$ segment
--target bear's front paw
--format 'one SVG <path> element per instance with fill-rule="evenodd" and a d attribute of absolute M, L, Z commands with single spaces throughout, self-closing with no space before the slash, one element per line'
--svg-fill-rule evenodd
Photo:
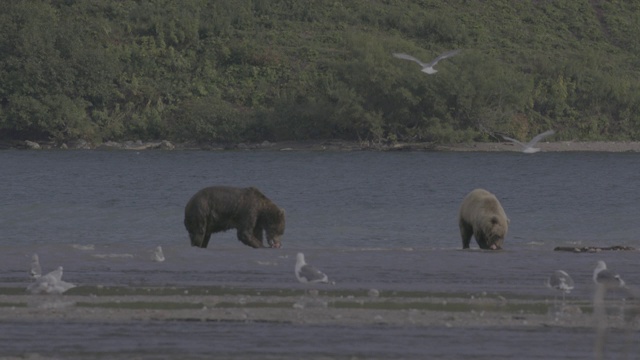
<path fill-rule="evenodd" d="M 268 239 L 267 241 L 269 246 L 272 248 L 279 248 L 281 247 L 281 243 L 278 241 L 270 240 Z"/>

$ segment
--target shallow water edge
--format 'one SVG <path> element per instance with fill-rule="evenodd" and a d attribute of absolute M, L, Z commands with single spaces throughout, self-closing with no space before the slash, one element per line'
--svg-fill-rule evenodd
<path fill-rule="evenodd" d="M 520 357 L 536 359 L 562 358 L 575 359 L 592 357 L 596 332 L 592 306 L 590 301 L 551 299 L 533 296 L 498 296 L 487 294 L 451 294 L 408 291 L 379 291 L 301 288 L 297 289 L 255 289 L 224 287 L 175 287 L 167 288 L 145 287 L 102 287 L 80 286 L 58 296 L 42 296 L 24 295 L 21 288 L 9 287 L 0 288 L 0 330 L 3 334 L 3 358 L 29 358 L 46 359 L 61 358 L 108 359 L 126 356 L 138 359 L 201 359 L 217 356 L 228 358 L 293 359 L 303 356 L 310 359 L 353 358 L 382 359 L 392 357 L 417 359 L 432 356 L 450 358 L 496 359 Z M 619 356 L 638 350 L 627 341 L 637 333 L 638 303 L 608 299 L 605 320 L 607 353 Z M 473 336 L 475 341 L 462 342 L 457 339 Z M 493 337 L 502 339 L 481 345 Z"/>
<path fill-rule="evenodd" d="M 533 326 L 591 327 L 593 323 L 593 306 L 590 300 L 570 298 L 562 300 L 558 297 L 489 294 L 485 293 L 434 293 L 419 291 L 396 291 L 325 289 L 304 286 L 297 289 L 257 289 L 225 287 L 112 287 L 80 286 L 69 290 L 63 295 L 28 295 L 22 288 L 10 287 L 0 288 L 0 319 L 16 321 L 49 321 L 61 319 L 79 321 L 123 322 L 147 320 L 246 321 L 264 321 L 284 323 L 308 323 L 342 325 L 347 324 L 370 324 L 472 326 Z M 640 312 L 640 304 L 637 299 L 621 297 L 615 292 L 607 302 L 608 327 L 623 328 L 634 325 Z"/>

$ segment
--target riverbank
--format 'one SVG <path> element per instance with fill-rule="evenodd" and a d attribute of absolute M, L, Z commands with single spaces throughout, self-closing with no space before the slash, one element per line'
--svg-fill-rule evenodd
<path fill-rule="evenodd" d="M 319 140 L 274 142 L 264 141 L 260 143 L 235 143 L 231 144 L 213 143 L 175 143 L 165 140 L 142 142 L 144 141 L 132 141 L 118 142 L 110 141 L 96 145 L 80 140 L 72 142 L 59 144 L 49 142 L 19 141 L 8 141 L 0 142 L 0 149 L 43 150 L 101 150 L 105 151 L 114 150 L 142 151 L 147 150 L 192 150 L 215 151 L 419 151 L 484 152 L 520 152 L 520 148 L 510 142 L 478 142 L 454 144 L 438 144 L 422 142 L 412 143 L 376 144 L 364 142 L 357 142 L 338 140 Z M 640 141 L 559 141 L 537 143 L 542 152 L 640 152 Z"/>
<path fill-rule="evenodd" d="M 267 290 L 215 293 L 203 294 L 191 289 L 173 289 L 183 294 L 159 295 L 158 289 L 138 289 L 150 295 L 79 294 L 72 291 L 62 296 L 38 295 L 0 295 L 0 323 L 6 341 L 3 345 L 2 359 L 208 359 L 212 358 L 241 359 L 378 359 L 399 358 L 408 359 L 441 358 L 508 359 L 520 357 L 539 359 L 627 358 L 638 350 L 630 341 L 638 329 L 626 310 L 631 304 L 607 302 L 607 316 L 594 316 L 590 303 L 570 298 L 563 307 L 560 300 L 453 294 L 403 294 L 399 296 L 384 292 L 374 297 L 363 291 L 349 295 L 342 292 L 319 292 L 298 290 L 284 293 L 271 293 Z"/>
<path fill-rule="evenodd" d="M 588 328 L 594 326 L 593 307 L 589 301 L 568 298 L 564 304 L 558 299 L 484 294 L 450 294 L 409 292 L 405 293 L 371 290 L 336 291 L 211 288 L 111 288 L 77 287 L 62 295 L 29 295 L 19 289 L 5 288 L 0 295 L 0 320 L 8 322 L 76 321 L 124 323 L 134 321 L 270 322 L 285 323 L 335 325 L 397 325 L 460 327 L 545 327 Z M 606 321 L 607 327 L 624 329 L 633 326 L 638 311 L 636 302 L 609 301 Z M 620 315 L 624 306 L 625 316 Z"/>
<path fill-rule="evenodd" d="M 585 142 L 577 141 L 559 141 L 557 142 L 549 142 L 539 143 L 535 146 L 540 148 L 542 152 L 587 152 L 591 151 L 596 152 L 640 152 L 640 142 L 635 141 L 629 142 L 601 141 L 589 141 Z M 440 151 L 511 151 L 520 152 L 519 147 L 509 142 L 503 142 L 501 143 L 482 143 L 460 144 L 448 146 L 446 145 L 438 147 Z"/>

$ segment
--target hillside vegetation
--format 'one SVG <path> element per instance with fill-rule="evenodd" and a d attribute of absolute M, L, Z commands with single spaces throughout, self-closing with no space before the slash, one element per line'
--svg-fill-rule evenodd
<path fill-rule="evenodd" d="M 557 130 L 556 139 L 589 140 L 640 140 L 640 2 L 593 0 L 560 1 L 400 0 L 227 0 L 147 0 L 14 0 L 5 2 L 0 17 L 0 137 L 14 139 L 88 140 L 94 142 L 129 139 L 216 142 L 303 140 L 328 138 L 374 142 L 405 141 L 459 142 L 496 140 L 496 133 L 523 139 L 550 128 Z M 427 61 L 450 49 L 462 49 L 459 55 L 440 62 L 434 75 L 423 74 L 417 64 L 390 56 L 395 52 L 405 52 Z"/>

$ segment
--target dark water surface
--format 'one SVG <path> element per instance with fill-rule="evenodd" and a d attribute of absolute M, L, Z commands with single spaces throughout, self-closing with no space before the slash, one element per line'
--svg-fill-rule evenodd
<path fill-rule="evenodd" d="M 27 345 L 30 353 L 50 354 L 51 343 L 59 344 L 56 353 L 65 358 L 83 358 L 97 356 L 101 358 L 198 359 L 214 358 L 219 359 L 299 359 L 303 358 L 326 359 L 407 359 L 584 359 L 591 358 L 593 333 L 584 329 L 545 329 L 453 328 L 439 327 L 425 328 L 410 326 L 332 326 L 254 323 L 250 324 L 203 322 L 143 322 L 126 325 L 105 324 L 89 327 L 83 323 L 46 323 L 38 329 L 49 334 L 44 341 L 28 341 L 33 335 L 33 328 L 27 324 L 12 324 L 10 328 L 0 323 L 0 331 L 9 335 L 4 351 L 12 354 Z M 623 351 L 629 339 L 627 334 L 616 332 L 609 336 L 622 338 L 611 350 Z"/>
<path fill-rule="evenodd" d="M 596 261 L 602 259 L 632 284 L 640 283 L 638 252 L 605 252 L 594 254 L 576 254 L 552 251 L 555 246 L 622 245 L 640 247 L 640 153 L 495 153 L 355 152 L 333 153 L 311 152 L 203 152 L 1 151 L 0 164 L 0 287 L 27 287 L 30 256 L 38 252 L 44 272 L 64 265 L 64 280 L 80 285 L 157 286 L 228 286 L 254 288 L 298 288 L 293 272 L 296 251 L 305 251 L 307 261 L 320 267 L 336 282 L 335 289 L 369 289 L 546 296 L 551 292 L 541 284 L 552 270 L 563 269 L 572 274 L 577 286 L 571 297 L 588 299 L 592 293 L 591 276 Z M 366 358 L 511 358 L 525 350 L 533 358 L 583 358 L 592 354 L 592 330 L 558 329 L 518 330 L 397 327 L 340 327 L 281 324 L 141 323 L 123 330 L 111 323 L 89 329 L 81 323 L 43 323 L 38 331 L 49 340 L 41 342 L 27 336 L 29 324 L 0 323 L 5 349 L 32 348 L 34 353 L 85 354 L 172 355 L 182 349 L 195 358 L 212 351 L 231 357 L 268 355 L 359 356 Z M 210 185 L 256 186 L 287 212 L 287 226 L 282 249 L 251 250 L 238 242 L 233 231 L 213 236 L 208 249 L 192 249 L 182 222 L 184 205 L 195 191 Z M 461 200 L 470 190 L 483 187 L 497 195 L 511 221 L 504 252 L 462 251 L 456 217 Z M 150 260 L 153 248 L 162 245 L 167 261 L 159 263 Z M 235 340 L 245 334 L 256 339 L 250 348 Z M 491 346 L 495 337 L 513 339 L 505 346 Z M 197 331 L 198 337 L 179 336 Z M 67 340 L 59 343 L 53 333 Z"/>

